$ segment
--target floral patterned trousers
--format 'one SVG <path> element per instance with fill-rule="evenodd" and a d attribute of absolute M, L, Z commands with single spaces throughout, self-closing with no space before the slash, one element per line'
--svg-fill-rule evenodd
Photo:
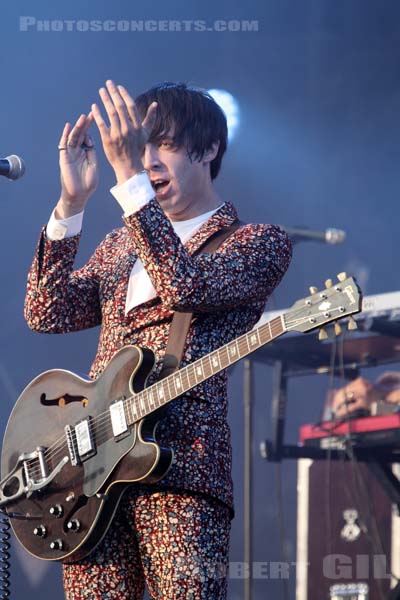
<path fill-rule="evenodd" d="M 64 588 L 67 600 L 138 600 L 143 598 L 145 582 L 152 600 L 226 600 L 230 523 L 230 513 L 228 507 L 210 497 L 192 494 L 167 491 L 152 492 L 140 490 L 125 493 L 109 531 L 96 549 L 86 558 L 76 563 L 63 565 Z"/>

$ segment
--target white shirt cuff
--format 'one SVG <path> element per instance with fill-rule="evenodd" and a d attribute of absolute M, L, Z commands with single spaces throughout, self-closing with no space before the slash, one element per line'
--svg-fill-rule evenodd
<path fill-rule="evenodd" d="M 65 219 L 57 219 L 55 216 L 55 208 L 51 215 L 46 228 L 46 235 L 48 239 L 54 241 L 75 236 L 81 232 L 83 219 L 84 211 Z"/>
<path fill-rule="evenodd" d="M 148 203 L 151 199 L 155 197 L 155 193 L 153 189 L 148 176 L 146 172 L 142 172 L 133 176 L 121 185 L 114 186 L 110 191 L 122 208 L 125 216 L 128 216 L 135 213 Z"/>

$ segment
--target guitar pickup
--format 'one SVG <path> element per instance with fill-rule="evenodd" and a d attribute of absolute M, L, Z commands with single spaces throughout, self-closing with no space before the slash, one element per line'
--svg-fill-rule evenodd
<path fill-rule="evenodd" d="M 109 409 L 112 428 L 114 437 L 116 441 L 118 441 L 123 438 L 130 433 L 126 420 L 124 405 L 124 400 L 114 402 Z"/>
<path fill-rule="evenodd" d="M 96 454 L 96 447 L 93 434 L 93 422 L 90 416 L 79 422 L 73 426 L 69 425 L 65 425 L 65 430 L 68 448 L 72 465 L 76 467 L 89 458 Z"/>

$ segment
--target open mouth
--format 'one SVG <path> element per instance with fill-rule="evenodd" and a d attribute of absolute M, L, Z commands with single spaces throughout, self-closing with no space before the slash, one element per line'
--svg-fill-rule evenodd
<path fill-rule="evenodd" d="M 160 179 L 156 179 L 152 181 L 151 182 L 152 186 L 155 192 L 158 193 L 162 192 L 168 185 L 169 184 L 169 180 Z"/>

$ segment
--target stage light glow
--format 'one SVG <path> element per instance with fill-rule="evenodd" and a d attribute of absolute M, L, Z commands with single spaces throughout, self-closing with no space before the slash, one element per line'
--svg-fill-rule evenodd
<path fill-rule="evenodd" d="M 228 136 L 229 141 L 233 141 L 240 123 L 240 112 L 239 105 L 234 96 L 225 90 L 221 89 L 213 89 L 208 89 L 208 92 L 218 104 L 224 112 L 227 118 Z"/>

